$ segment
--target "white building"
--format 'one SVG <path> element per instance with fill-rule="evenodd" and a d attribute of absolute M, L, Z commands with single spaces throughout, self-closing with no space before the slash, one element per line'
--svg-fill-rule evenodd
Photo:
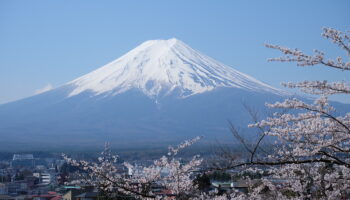
<path fill-rule="evenodd" d="M 41 173 L 40 180 L 42 181 L 40 182 L 47 185 L 51 183 L 52 178 L 51 174 L 47 173 Z"/>

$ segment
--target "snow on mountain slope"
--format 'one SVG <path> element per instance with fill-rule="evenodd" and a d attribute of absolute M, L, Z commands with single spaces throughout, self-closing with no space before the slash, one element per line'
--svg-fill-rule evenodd
<path fill-rule="evenodd" d="M 212 90 L 219 87 L 232 87 L 261 92 L 267 92 L 277 94 L 283 94 L 283 92 L 272 87 L 255 79 L 232 68 L 220 63 L 209 57 L 193 49 L 179 40 L 173 38 L 168 40 L 151 40 L 143 43 L 116 60 L 90 73 L 76 79 L 68 83 L 73 89 L 68 96 L 73 96 L 81 93 L 85 91 L 90 91 L 97 95 L 103 94 L 110 95 L 116 95 L 135 88 L 141 90 L 143 93 L 152 98 L 167 95 L 176 90 L 182 98 Z"/>

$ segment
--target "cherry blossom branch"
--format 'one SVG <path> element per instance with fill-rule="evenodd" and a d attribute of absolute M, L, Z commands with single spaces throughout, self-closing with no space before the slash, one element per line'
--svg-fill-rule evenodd
<path fill-rule="evenodd" d="M 343 94 L 350 94 L 350 86 L 343 81 L 341 82 L 329 83 L 325 80 L 326 81 L 305 81 L 298 83 L 289 83 L 291 82 L 286 83 L 282 83 L 283 86 L 291 88 L 301 88 L 302 91 L 307 93 L 319 95 L 324 95 Z"/>
<path fill-rule="evenodd" d="M 350 167 L 350 164 L 341 160 L 338 158 L 332 155 L 331 155 L 328 153 L 324 151 L 319 151 L 319 153 L 335 160 L 339 163 L 336 164 L 342 163 L 340 164 L 344 165 L 348 167 Z"/>
<path fill-rule="evenodd" d="M 340 31 L 330 28 L 324 27 L 323 30 L 322 36 L 328 39 L 331 39 L 333 43 L 337 44 L 340 47 L 346 51 L 347 51 L 349 57 L 350 55 L 350 36 L 347 34 L 345 34 Z M 348 31 L 349 32 L 350 34 L 350 31 Z M 347 43 L 349 44 L 346 44 Z"/>
<path fill-rule="evenodd" d="M 319 64 L 325 65 L 326 66 L 343 70 L 350 70 L 350 61 L 346 62 L 343 62 L 343 58 L 339 56 L 334 60 L 328 59 L 330 60 L 325 60 L 324 53 L 318 50 L 314 50 L 315 55 L 308 55 L 301 51 L 297 49 L 291 49 L 286 47 L 282 47 L 278 45 L 264 44 L 268 48 L 277 49 L 287 56 L 281 57 L 268 59 L 268 61 L 292 62 L 297 62 L 297 66 L 313 66 Z M 326 38 L 331 39 L 333 43 L 337 44 L 339 46 L 347 52 L 348 56 L 350 56 L 350 50 L 349 52 L 350 47 L 345 43 L 348 42 L 349 44 L 349 35 L 343 33 L 330 28 L 324 28 L 324 32 L 322 35 Z"/>
<path fill-rule="evenodd" d="M 298 164 L 317 163 L 325 163 L 334 164 L 343 165 L 347 167 L 350 167 L 350 164 L 346 163 L 342 161 L 332 160 L 325 159 L 319 158 L 321 159 L 317 159 L 297 160 L 290 160 L 271 162 L 267 162 L 269 161 L 264 162 L 262 161 L 246 162 L 221 168 L 210 168 L 203 170 L 206 171 L 213 171 L 218 170 L 223 171 L 225 170 L 236 169 L 240 167 L 257 166 L 282 166 L 288 164 Z"/>

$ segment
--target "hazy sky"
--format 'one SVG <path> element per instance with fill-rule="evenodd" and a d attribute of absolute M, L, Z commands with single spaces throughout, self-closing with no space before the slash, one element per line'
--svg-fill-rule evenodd
<path fill-rule="evenodd" d="M 161 0 L 157 1 L 92 1 L 88 0 L 62 1 L 32 1 L 0 0 L 0 103 L 4 103 L 33 95 L 51 88 L 55 88 L 67 82 L 91 71 L 117 58 L 146 40 L 159 39 L 178 38 L 192 47 L 242 72 L 252 76 L 275 87 L 281 88 L 280 83 L 286 81 L 319 80 L 345 80 L 350 81 L 350 73 L 322 67 L 303 68 L 297 67 L 293 64 L 279 63 L 268 63 L 265 59 L 280 55 L 277 51 L 264 48 L 264 43 L 270 43 L 302 49 L 309 53 L 316 48 L 326 51 L 331 58 L 341 53 L 335 46 L 320 36 L 323 27 L 332 27 L 343 31 L 350 30 L 350 1 L 346 0 L 269 1 L 250 1 L 246 0 L 238 1 L 233 0 L 227 1 L 180 0 L 172 1 Z M 341 96 L 337 100 L 350 103 L 349 97 Z"/>

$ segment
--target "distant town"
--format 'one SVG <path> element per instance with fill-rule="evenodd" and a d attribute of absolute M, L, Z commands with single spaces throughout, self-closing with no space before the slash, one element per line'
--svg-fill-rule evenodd
<path fill-rule="evenodd" d="M 11 159 L 2 158 L 0 161 L 0 199 L 3 200 L 88 200 L 99 199 L 99 189 L 90 185 L 80 184 L 73 181 L 80 179 L 83 172 L 79 169 L 66 163 L 64 159 L 59 155 L 53 154 L 51 157 L 47 155 L 37 157 L 30 153 L 14 153 Z M 200 186 L 203 191 L 216 190 L 227 190 L 235 188 L 244 191 L 246 187 L 244 183 L 236 182 L 232 182 L 232 174 L 216 172 L 204 177 L 199 178 Z M 153 193 L 171 197 L 171 191 L 161 186 L 156 184 L 152 186 Z M 132 176 L 135 171 L 127 168 L 121 163 L 116 163 L 117 167 L 120 173 L 126 176 Z M 142 168 L 142 164 L 147 165 L 150 160 L 143 160 L 135 164 L 136 168 Z"/>
<path fill-rule="evenodd" d="M 15 153 L 10 157 L 9 152 L 8 155 L 0 157 L 0 200 L 89 200 L 100 199 L 100 192 L 98 188 L 91 185 L 87 185 L 78 181 L 85 172 L 78 168 L 67 163 L 60 154 L 54 153 L 46 153 L 44 155 L 29 153 Z M 200 190 L 204 192 L 213 191 L 217 193 L 235 189 L 243 192 L 247 192 L 247 184 L 239 180 L 235 175 L 238 171 L 232 171 L 218 172 L 204 174 L 198 172 L 196 182 Z M 118 172 L 124 176 L 133 176 L 137 169 L 142 170 L 142 167 L 151 164 L 152 160 L 145 157 L 145 159 L 134 160 L 132 163 L 134 164 L 133 169 L 127 168 L 121 161 L 115 164 L 118 169 Z M 172 191 L 160 185 L 155 184 L 151 186 L 153 194 L 161 195 L 172 200 Z M 88 160 L 95 160 L 94 155 L 87 157 L 84 155 L 74 155 L 77 157 L 85 158 Z M 191 156 L 184 155 L 185 160 Z M 203 165 L 203 169 L 209 167 Z M 210 153 L 206 153 L 208 157 Z"/>

